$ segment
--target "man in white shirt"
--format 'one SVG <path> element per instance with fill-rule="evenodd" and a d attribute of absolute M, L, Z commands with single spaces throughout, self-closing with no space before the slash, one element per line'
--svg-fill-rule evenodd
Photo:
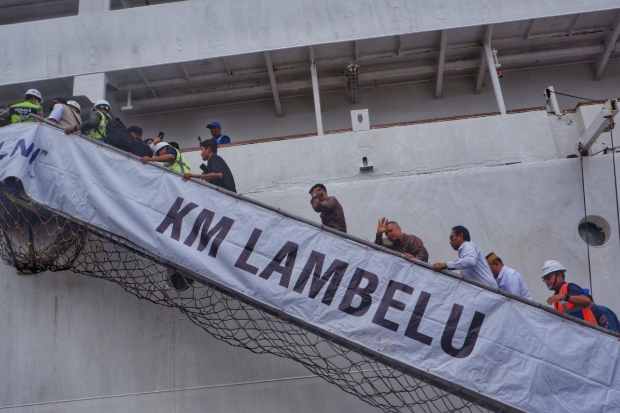
<path fill-rule="evenodd" d="M 459 259 L 445 263 L 435 263 L 432 268 L 435 271 L 459 269 L 464 277 L 468 278 L 493 287 L 498 286 L 484 257 L 479 247 L 470 241 L 470 235 L 468 230 L 464 227 L 459 225 L 452 228 L 450 236 L 450 244 L 454 250 L 458 250 Z"/>
<path fill-rule="evenodd" d="M 527 299 L 531 300 L 531 296 L 527 287 L 526 286 L 522 277 L 516 270 L 506 267 L 503 262 L 495 253 L 492 252 L 485 257 L 500 289 Z"/>
<path fill-rule="evenodd" d="M 48 118 L 48 120 L 58 124 L 64 128 L 77 126 L 81 124 L 81 118 L 79 114 L 79 109 L 75 105 L 79 106 L 78 102 L 70 101 L 73 105 L 69 105 L 65 98 L 61 97 L 57 97 L 52 101 L 52 105 L 50 108 L 51 112 Z"/>

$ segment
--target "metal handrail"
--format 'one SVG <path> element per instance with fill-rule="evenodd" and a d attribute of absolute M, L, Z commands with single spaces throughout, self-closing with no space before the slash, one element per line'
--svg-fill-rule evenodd
<path fill-rule="evenodd" d="M 291 219 L 322 230 L 372 249 L 401 258 L 418 266 L 432 270 L 432 266 L 428 263 L 415 259 L 408 258 L 400 253 L 375 244 L 363 239 L 334 229 L 299 216 L 248 197 L 242 194 L 235 193 L 196 178 L 189 178 L 194 182 L 232 197 L 252 204 L 276 213 Z M 566 320 L 574 322 L 580 325 L 614 337 L 620 337 L 620 335 L 597 325 L 592 324 L 568 314 L 556 310 L 541 303 L 521 297 L 500 289 L 492 287 L 447 270 L 442 270 L 440 273 L 453 279 L 468 283 L 491 292 L 539 309 L 555 315 Z M 94 139 L 88 136 L 73 132 L 73 134 L 92 143 L 140 162 L 141 158 L 137 156 Z M 61 126 L 36 115 L 30 114 L 26 117 L 33 118 L 42 123 L 64 131 Z M 149 160 L 147 164 L 182 177 L 184 175 L 160 164 Z"/>

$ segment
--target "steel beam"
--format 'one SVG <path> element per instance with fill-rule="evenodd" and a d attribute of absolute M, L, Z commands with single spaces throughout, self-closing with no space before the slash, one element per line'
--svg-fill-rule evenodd
<path fill-rule="evenodd" d="M 610 37 L 607 39 L 605 51 L 600 57 L 596 64 L 595 80 L 599 80 L 601 78 L 607 64 L 609 60 L 610 54 L 616 50 L 616 43 L 620 34 L 620 14 L 616 19 L 614 24 L 613 31 Z"/>
<path fill-rule="evenodd" d="M 232 71 L 230 67 L 230 65 L 227 58 L 225 57 L 224 56 L 223 60 L 225 64 L 227 71 L 228 75 L 231 76 L 232 76 Z"/>
<path fill-rule="evenodd" d="M 441 98 L 442 92 L 444 67 L 446 52 L 448 36 L 448 30 L 442 30 L 441 35 L 440 53 L 439 57 L 437 74 L 436 85 L 436 91 L 435 98 L 437 99 Z"/>
<path fill-rule="evenodd" d="M 491 47 L 492 29 L 493 25 L 489 25 L 485 39 L 485 43 L 484 45 L 487 64 L 489 67 L 489 71 L 491 78 L 496 99 L 499 111 L 502 115 L 506 115 L 506 110 L 498 75 L 496 70 Z"/>
<path fill-rule="evenodd" d="M 309 46 L 309 50 L 311 70 L 311 76 L 313 92 L 315 108 L 315 113 L 317 128 L 317 133 L 319 136 L 324 134 L 321 109 L 319 88 L 315 57 L 313 46 Z"/>
<path fill-rule="evenodd" d="M 186 80 L 188 81 L 192 81 L 192 80 L 183 62 L 180 62 L 180 67 L 181 67 L 184 74 Z"/>
<path fill-rule="evenodd" d="M 606 101 L 602 108 L 590 125 L 584 132 L 580 140 L 580 152 L 584 155 L 588 155 L 588 151 L 602 133 L 606 131 L 606 129 L 610 127 L 610 124 L 618 113 L 620 109 L 620 103 L 615 99 Z"/>
<path fill-rule="evenodd" d="M 476 82 L 475 90 L 475 94 L 480 94 L 483 85 L 486 66 L 485 48 L 483 46 L 480 50 L 479 64 L 478 71 L 476 75 L 475 84 Z M 487 31 L 490 29 L 487 27 Z"/>
<path fill-rule="evenodd" d="M 274 99 L 276 108 L 276 112 L 278 117 L 282 117 L 282 110 L 277 85 L 273 68 L 272 58 L 271 57 L 270 52 L 264 52 L 264 54 L 269 74 L 272 92 Z"/>
<path fill-rule="evenodd" d="M 134 108 L 141 108 L 152 107 L 167 104 L 175 104 L 203 99 L 263 95 L 271 91 L 271 86 L 266 84 L 262 85 L 256 85 L 255 81 L 249 81 L 238 84 L 232 89 L 228 86 L 220 86 L 213 88 L 209 91 L 195 94 L 174 96 L 162 98 L 138 100 L 133 101 Z M 503 64 L 518 63 L 539 60 L 603 53 L 604 45 L 597 45 L 567 49 L 561 49 L 544 52 L 538 52 L 516 55 L 501 56 Z M 360 73 L 359 79 L 366 82 L 370 81 L 411 76 L 428 75 L 436 74 L 437 65 L 424 65 L 364 72 Z M 486 55 L 483 47 L 481 59 L 470 59 L 459 62 L 444 62 L 444 75 L 449 72 L 457 72 L 465 70 L 479 69 L 482 64 L 486 67 Z M 286 82 L 280 81 L 277 86 L 279 93 L 313 89 L 311 78 Z M 326 76 L 319 79 L 318 83 L 320 87 L 330 86 L 328 87 L 341 86 L 346 89 L 346 81 L 342 75 Z M 176 84 L 186 85 L 187 81 L 183 79 L 177 79 L 172 81 Z M 144 89 L 144 83 L 129 85 Z M 128 90 L 128 85 L 118 88 L 122 91 Z M 152 85 L 163 85 L 166 83 L 151 82 Z M 197 76 L 191 79 L 197 82 Z M 477 77 L 478 82 L 482 77 Z"/>
<path fill-rule="evenodd" d="M 529 23 L 528 26 L 524 39 L 525 41 L 529 40 L 530 37 L 532 33 L 534 26 L 536 22 L 536 19 L 532 19 Z"/>
<path fill-rule="evenodd" d="M 568 36 L 570 36 L 572 35 L 579 20 L 581 16 L 581 13 L 577 13 L 570 27 L 568 32 Z"/>
<path fill-rule="evenodd" d="M 141 69 L 137 69 L 138 72 L 143 80 L 145 84 L 150 90 L 153 96 L 156 97 L 157 97 L 157 95 L 155 91 L 151 85 Z"/>
<path fill-rule="evenodd" d="M 208 92 L 203 92 L 198 94 L 174 96 L 163 98 L 137 100 L 133 101 L 134 108 L 158 106 L 169 100 L 179 103 L 206 98 L 224 98 L 228 92 L 232 97 L 260 95 L 271 91 L 269 84 L 259 85 L 254 88 L 248 86 L 257 84 L 255 79 L 243 81 L 243 75 L 234 75 L 241 80 L 235 83 L 235 87 L 231 89 L 229 85 L 210 87 Z M 605 45 L 597 45 L 502 56 L 502 63 L 507 64 L 529 62 L 548 59 L 577 57 L 584 55 L 599 55 L 605 51 Z M 370 81 L 401 77 L 425 75 L 434 75 L 437 71 L 437 65 L 414 66 L 365 72 L 360 73 L 360 81 Z M 476 58 L 464 60 L 459 62 L 444 62 L 444 78 L 450 72 L 478 69 L 480 74 L 480 65 L 486 66 L 486 56 L 482 47 L 481 59 Z M 311 77 L 304 79 L 284 82 L 280 81 L 277 86 L 279 92 L 294 92 L 298 90 L 312 88 Z M 319 79 L 319 86 L 339 86 L 346 87 L 346 81 L 343 76 L 324 76 Z M 179 85 L 184 88 L 188 82 L 185 77 L 161 81 L 148 81 L 151 87 Z M 220 79 L 229 77 L 227 73 L 217 73 L 208 75 L 189 77 L 191 81 L 196 83 L 205 82 L 211 79 Z M 114 85 L 119 91 L 138 90 L 146 88 L 144 82 L 134 84 L 122 85 Z M 244 72 L 250 75 L 264 73 L 267 82 L 267 68 Z M 15 99 L 8 96 L 0 100 L 0 105 L 15 103 Z M 23 91 L 14 84 L 12 88 L 21 99 Z M 111 92 L 117 94 L 119 101 L 125 101 L 126 97 L 125 93 Z M 476 85 L 484 79 L 479 74 L 476 78 Z M 308 61 L 299 67 L 308 68 Z M 113 78 L 108 77 L 108 82 L 113 84 Z M 290 69 L 280 69 L 284 74 Z"/>

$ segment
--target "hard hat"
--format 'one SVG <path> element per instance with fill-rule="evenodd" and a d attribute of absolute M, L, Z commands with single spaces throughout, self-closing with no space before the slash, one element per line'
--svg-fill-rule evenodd
<path fill-rule="evenodd" d="M 81 106 L 75 101 L 71 101 L 73 100 L 69 101 L 68 100 L 67 105 L 70 106 L 75 107 L 78 111 L 78 113 L 81 113 Z"/>
<path fill-rule="evenodd" d="M 38 90 L 34 89 L 30 89 L 25 93 L 24 98 L 25 99 L 27 99 L 28 94 L 29 95 L 37 97 L 39 99 L 39 103 L 41 104 L 44 102 L 41 94 Z"/>
<path fill-rule="evenodd" d="M 156 155 L 158 151 L 167 146 L 169 146 L 170 145 L 166 142 L 159 142 L 155 147 L 154 152 Z"/>
<path fill-rule="evenodd" d="M 542 278 L 551 273 L 558 272 L 556 271 L 561 271 L 565 272 L 566 270 L 562 264 L 558 261 L 554 260 L 549 260 L 544 263 L 542 270 Z"/>
<path fill-rule="evenodd" d="M 103 109 L 107 111 L 110 111 L 110 104 L 105 100 L 98 100 L 94 105 L 93 110 L 95 110 L 95 108 L 99 108 Z"/>

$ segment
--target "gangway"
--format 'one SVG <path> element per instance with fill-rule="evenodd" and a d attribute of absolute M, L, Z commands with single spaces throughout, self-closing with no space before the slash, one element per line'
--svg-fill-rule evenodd
<path fill-rule="evenodd" d="M 57 126 L 41 122 L 17 124 L 0 129 L 0 253 L 4 262 L 23 272 L 70 271 L 112 281 L 139 298 L 178 309 L 193 322 L 218 339 L 257 353 L 268 353 L 295 360 L 330 383 L 387 412 L 529 412 L 552 411 L 575 412 L 611 412 L 620 411 L 619 340 L 610 332 L 549 308 L 448 272 L 433 273 L 428 265 L 243 196 L 197 180 L 184 183 L 176 173 L 158 164 L 146 168 L 132 155 L 79 135 L 66 136 Z"/>

